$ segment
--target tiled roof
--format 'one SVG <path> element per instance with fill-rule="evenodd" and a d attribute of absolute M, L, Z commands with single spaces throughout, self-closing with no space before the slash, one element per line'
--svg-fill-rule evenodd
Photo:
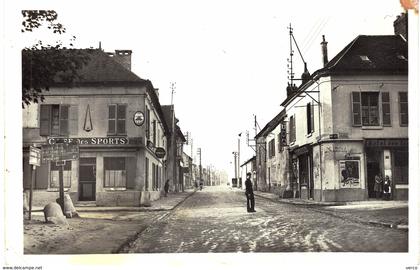
<path fill-rule="evenodd" d="M 74 84 L 109 84 L 124 83 L 128 84 L 139 83 L 145 83 L 147 80 L 142 79 L 116 61 L 106 53 L 99 49 L 71 49 L 66 51 L 67 53 L 78 54 L 82 54 L 87 55 L 89 60 L 87 62 L 78 72 L 79 77 L 74 80 Z M 54 81 L 59 84 L 61 83 L 58 75 Z"/>
<path fill-rule="evenodd" d="M 350 74 L 354 72 L 373 73 L 407 73 L 408 69 L 408 46 L 406 41 L 401 36 L 393 35 L 374 35 L 376 36 L 359 35 L 331 60 L 327 64 L 322 70 L 334 73 L 341 73 Z"/>
<path fill-rule="evenodd" d="M 312 80 L 316 80 L 320 77 L 334 75 L 389 75 L 408 74 L 408 46 L 407 41 L 400 36 L 396 35 L 359 35 L 352 41 L 341 51 L 333 58 L 328 62 L 326 66 L 316 71 L 312 74 L 310 79 L 307 83 L 300 85 L 296 93 L 289 96 L 280 105 L 284 106 L 298 94 L 312 84 Z"/>

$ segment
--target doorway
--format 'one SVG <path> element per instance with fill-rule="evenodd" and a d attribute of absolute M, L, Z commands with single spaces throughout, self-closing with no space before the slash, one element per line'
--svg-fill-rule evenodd
<path fill-rule="evenodd" d="M 376 198 L 376 195 L 374 191 L 375 180 L 375 176 L 379 173 L 380 173 L 380 167 L 379 162 L 367 162 L 367 166 L 368 192 L 368 198 Z"/>
<path fill-rule="evenodd" d="M 79 201 L 96 201 L 96 158 L 80 158 L 79 161 Z"/>

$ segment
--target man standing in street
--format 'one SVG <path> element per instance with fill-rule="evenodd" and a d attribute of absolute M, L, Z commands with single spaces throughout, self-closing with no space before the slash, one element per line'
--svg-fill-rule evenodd
<path fill-rule="evenodd" d="M 169 191 L 169 180 L 168 178 L 164 186 L 165 195 L 164 195 L 166 198 Z"/>
<path fill-rule="evenodd" d="M 246 177 L 245 186 L 246 188 L 245 193 L 247 200 L 247 212 L 256 212 L 254 208 L 255 204 L 255 202 L 253 190 L 251 179 L 251 173 L 247 173 Z"/>

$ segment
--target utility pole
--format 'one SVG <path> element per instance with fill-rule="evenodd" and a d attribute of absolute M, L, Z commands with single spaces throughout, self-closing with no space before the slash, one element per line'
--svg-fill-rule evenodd
<path fill-rule="evenodd" d="M 201 184 L 202 178 L 202 172 L 201 157 L 201 148 L 199 148 L 197 149 L 197 153 L 199 156 L 199 180 Z"/>
<path fill-rule="evenodd" d="M 234 151 L 234 152 L 231 153 L 234 155 L 234 172 L 236 181 L 238 181 L 238 177 L 237 162 L 237 155 L 238 153 Z"/>
<path fill-rule="evenodd" d="M 177 163 L 177 148 L 175 130 L 175 114 L 174 110 L 173 97 L 176 89 L 175 82 L 171 82 L 171 98 L 172 118 L 172 125 L 171 130 L 172 128 L 172 133 L 171 140 L 173 149 L 172 153 L 173 157 L 173 183 L 175 187 L 175 191 L 178 192 L 179 188 L 178 187 L 177 167 L 176 165 Z"/>
<path fill-rule="evenodd" d="M 242 132 L 238 134 L 238 172 L 239 186 L 242 187 L 241 171 L 240 168 L 240 141 Z"/>

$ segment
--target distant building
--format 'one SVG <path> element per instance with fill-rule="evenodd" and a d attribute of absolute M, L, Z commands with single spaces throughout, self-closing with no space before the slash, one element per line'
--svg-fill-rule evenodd
<path fill-rule="evenodd" d="M 183 145 L 186 141 L 186 140 L 178 124 L 178 120 L 175 116 L 175 112 L 174 105 L 163 105 L 162 108 L 166 123 L 168 123 L 169 130 L 168 141 L 167 170 L 166 178 L 170 180 L 170 186 L 172 191 L 178 192 L 184 190 L 184 176 L 182 159 L 183 149 Z"/>
<path fill-rule="evenodd" d="M 81 78 L 70 85 L 57 80 L 48 92 L 44 92 L 45 98 L 44 102 L 27 106 L 23 111 L 23 180 L 24 190 L 27 191 L 30 185 L 30 166 L 28 162 L 28 146 L 40 147 L 46 145 L 71 140 L 79 145 L 80 159 L 65 162 L 63 175 L 65 193 L 69 194 L 76 203 L 88 202 L 98 205 L 135 205 L 147 204 L 159 198 L 163 186 L 164 164 L 167 157 L 159 158 L 156 154 L 156 148 L 167 148 L 167 135 L 169 130 L 162 113 L 157 91 L 150 81 L 142 79 L 130 71 L 131 51 L 119 51 L 112 57 L 101 50 L 83 50 L 90 58 L 89 62 L 78 71 Z M 36 171 L 34 191 L 34 205 L 43 205 L 58 198 L 59 181 L 59 169 L 54 161 L 45 161 Z M 123 58 L 124 66 L 115 60 Z"/>
<path fill-rule="evenodd" d="M 247 173 L 251 173 L 251 179 L 254 186 L 255 188 L 256 178 L 256 156 L 253 156 L 242 164 L 241 167 L 242 179 L 246 180 L 246 177 Z M 245 188 L 244 184 L 243 187 L 244 188 Z"/>

